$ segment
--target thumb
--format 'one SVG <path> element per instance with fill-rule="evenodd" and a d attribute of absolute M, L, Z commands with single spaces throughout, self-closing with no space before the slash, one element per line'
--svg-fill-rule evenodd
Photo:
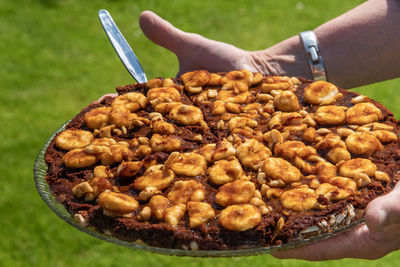
<path fill-rule="evenodd" d="M 179 52 L 180 45 L 186 33 L 179 29 L 175 28 L 172 24 L 150 11 L 145 11 L 140 15 L 139 22 L 140 26 L 143 32 L 149 39 L 155 43 L 168 49 L 175 53 Z"/>
<path fill-rule="evenodd" d="M 386 195 L 377 198 L 370 202 L 367 207 L 366 212 L 366 223 L 370 231 L 375 232 L 381 231 L 388 226 L 396 224 L 400 224 L 400 183 L 397 183 L 393 191 Z"/>

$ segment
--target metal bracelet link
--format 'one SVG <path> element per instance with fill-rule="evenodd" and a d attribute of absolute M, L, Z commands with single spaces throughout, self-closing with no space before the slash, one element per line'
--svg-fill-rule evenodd
<path fill-rule="evenodd" d="M 327 81 L 326 73 L 322 57 L 319 54 L 319 49 L 317 39 L 313 31 L 306 31 L 299 34 L 302 41 L 304 45 L 305 51 L 308 56 L 308 59 L 310 68 L 313 78 L 313 80 L 318 81 Z"/>

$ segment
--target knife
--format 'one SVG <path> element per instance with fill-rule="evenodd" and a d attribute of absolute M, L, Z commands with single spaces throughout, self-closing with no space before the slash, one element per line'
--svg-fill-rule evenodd
<path fill-rule="evenodd" d="M 138 83 L 143 83 L 147 82 L 147 78 L 139 61 L 135 54 L 122 34 L 116 25 L 111 16 L 107 10 L 101 9 L 103 10 L 99 10 L 99 17 L 105 32 L 118 55 L 120 59 L 128 71 Z"/>

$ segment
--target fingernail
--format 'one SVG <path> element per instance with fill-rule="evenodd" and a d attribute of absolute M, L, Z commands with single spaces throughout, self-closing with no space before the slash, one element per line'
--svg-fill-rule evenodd
<path fill-rule="evenodd" d="M 384 228 L 387 215 L 387 212 L 384 210 L 379 210 L 378 215 L 378 221 L 377 230 L 379 231 L 383 229 Z"/>

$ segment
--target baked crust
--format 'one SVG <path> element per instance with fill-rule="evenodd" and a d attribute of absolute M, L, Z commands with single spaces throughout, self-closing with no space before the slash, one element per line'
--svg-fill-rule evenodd
<path fill-rule="evenodd" d="M 100 103 L 94 103 L 83 109 L 50 144 L 45 155 L 48 170 L 46 178 L 54 195 L 79 222 L 126 241 L 140 241 L 152 246 L 167 248 L 213 250 L 239 249 L 279 245 L 328 232 L 346 226 L 363 217 L 366 206 L 371 200 L 390 191 L 399 178 L 399 158 L 398 123 L 392 113 L 379 103 L 364 96 L 338 88 L 328 82 L 314 82 L 298 77 L 267 76 L 243 70 L 226 73 L 190 72 L 175 80 L 158 78 L 143 84 L 130 85 L 117 88 L 118 98 L 107 97 Z"/>

